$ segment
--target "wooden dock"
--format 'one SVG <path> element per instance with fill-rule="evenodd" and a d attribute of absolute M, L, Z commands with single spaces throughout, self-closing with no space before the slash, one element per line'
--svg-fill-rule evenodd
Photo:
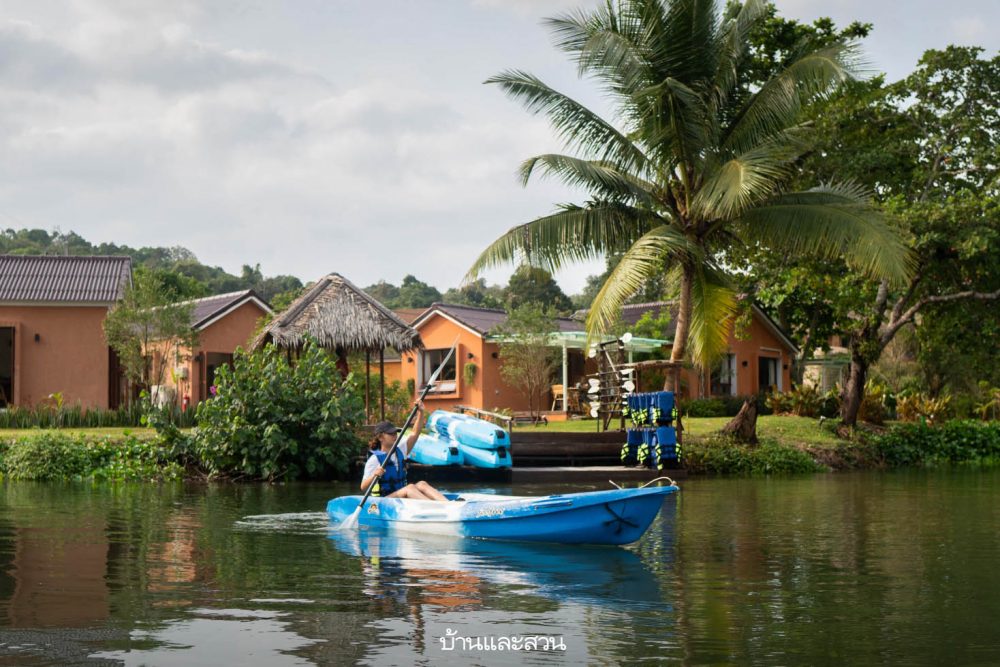
<path fill-rule="evenodd" d="M 610 479 L 616 482 L 644 482 L 666 475 L 674 479 L 683 478 L 686 474 L 683 468 L 676 467 L 660 471 L 644 467 L 625 467 L 620 464 L 621 449 L 626 434 L 617 431 L 572 433 L 531 432 L 515 429 L 511 435 L 511 449 L 514 467 L 510 469 L 486 469 L 467 466 L 427 466 L 409 463 L 408 474 L 412 481 L 423 480 L 433 483 L 461 482 L 490 484 L 525 483 L 581 482 L 606 484 Z"/>

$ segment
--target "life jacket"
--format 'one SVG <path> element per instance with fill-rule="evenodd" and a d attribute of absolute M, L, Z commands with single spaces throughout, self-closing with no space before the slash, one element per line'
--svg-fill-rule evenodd
<path fill-rule="evenodd" d="M 384 497 L 391 494 L 407 485 L 405 463 L 398 449 L 394 454 L 392 463 L 386 464 L 386 452 L 379 450 L 371 452 L 377 458 L 379 465 L 384 467 L 385 471 L 381 478 L 376 478 L 374 482 L 371 495 Z"/>

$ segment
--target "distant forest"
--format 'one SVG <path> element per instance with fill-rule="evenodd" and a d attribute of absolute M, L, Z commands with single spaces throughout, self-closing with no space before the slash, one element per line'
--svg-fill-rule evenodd
<path fill-rule="evenodd" d="M 243 264 L 240 275 L 230 274 L 221 268 L 202 264 L 192 251 L 180 246 L 135 248 L 111 243 L 93 244 L 75 232 L 48 231 L 41 229 L 8 229 L 0 233 L 0 253 L 27 255 L 94 255 L 131 256 L 136 271 L 150 271 L 160 279 L 161 284 L 179 300 L 196 298 L 252 288 L 279 311 L 303 292 L 305 286 L 299 278 L 289 275 L 263 276 L 259 265 Z M 604 274 L 589 277 L 583 293 L 567 296 L 548 271 L 536 267 L 522 266 L 513 273 L 507 285 L 488 285 L 482 279 L 465 286 L 452 288 L 443 292 L 411 275 L 407 275 L 399 286 L 382 280 L 362 289 L 389 308 L 426 308 L 436 301 L 488 308 L 514 308 L 526 302 L 544 303 L 561 315 L 567 315 L 578 309 L 588 308 L 604 280 L 618 260 L 612 257 Z M 653 283 L 636 295 L 636 300 L 656 300 L 662 292 L 662 285 Z"/>

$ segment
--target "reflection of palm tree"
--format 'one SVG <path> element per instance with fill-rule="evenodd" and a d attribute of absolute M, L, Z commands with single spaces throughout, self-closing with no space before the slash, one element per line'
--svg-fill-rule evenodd
<path fill-rule="evenodd" d="M 590 191 L 592 200 L 513 228 L 490 245 L 473 264 L 468 277 L 473 279 L 484 269 L 521 258 L 554 270 L 569 261 L 622 253 L 622 258 L 596 297 L 586 324 L 592 334 L 604 332 L 617 318 L 622 304 L 650 277 L 667 270 L 668 284 L 680 297 L 671 361 L 683 361 L 690 340 L 692 357 L 703 365 L 725 350 L 737 296 L 720 263 L 721 254 L 734 247 L 760 245 L 782 254 L 810 253 L 842 258 L 875 277 L 901 277 L 907 270 L 903 246 L 883 221 L 871 212 L 857 187 L 831 184 L 805 192 L 785 191 L 799 158 L 810 148 L 811 129 L 798 122 L 800 109 L 851 76 L 854 47 L 843 43 L 803 52 L 757 90 L 749 89 L 749 34 L 767 15 L 767 1 L 752 0 L 727 8 L 720 21 L 713 2 L 689 0 L 624 0 L 587 12 L 549 20 L 561 48 L 575 57 L 581 72 L 596 77 L 615 102 L 623 130 L 528 73 L 511 70 L 489 79 L 533 112 L 545 114 L 576 155 L 546 154 L 527 159 L 520 170 L 524 183 L 537 171 Z"/>

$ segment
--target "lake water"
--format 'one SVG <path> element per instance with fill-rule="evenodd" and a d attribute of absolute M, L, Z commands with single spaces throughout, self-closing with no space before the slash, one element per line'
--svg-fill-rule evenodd
<path fill-rule="evenodd" d="M 333 534 L 322 511 L 327 498 L 349 492 L 347 485 L 294 484 L 285 486 L 113 485 L 7 483 L 0 485 L 0 665 L 268 665 L 609 664 L 671 661 L 687 664 L 1000 664 L 1000 472 L 934 471 L 928 472 L 836 474 L 792 479 L 692 479 L 681 483 L 643 540 L 626 548 L 582 548 L 403 537 L 374 533 Z M 502 646 L 530 638 L 559 647 L 551 651 L 464 650 L 470 644 Z M 546 485 L 497 491 L 539 494 L 586 489 Z"/>

